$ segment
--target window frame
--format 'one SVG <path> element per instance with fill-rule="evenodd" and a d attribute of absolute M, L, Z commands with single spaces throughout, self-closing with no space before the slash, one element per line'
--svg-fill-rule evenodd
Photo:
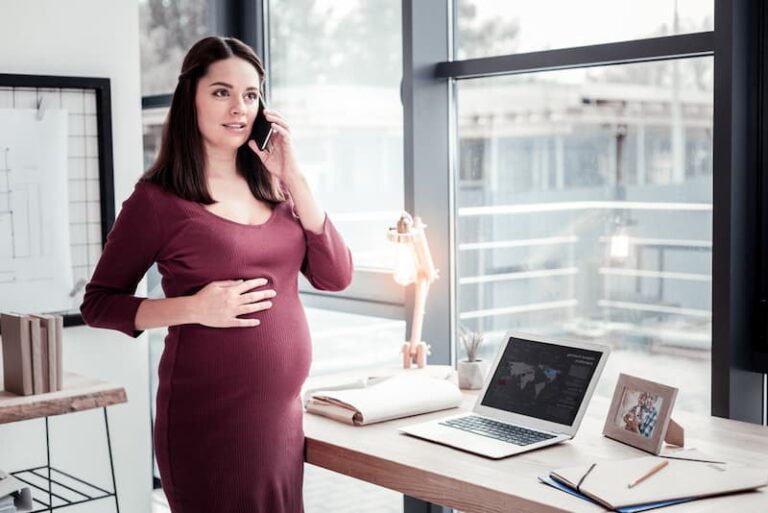
<path fill-rule="evenodd" d="M 754 318 L 765 324 L 764 317 L 754 314 L 758 306 L 753 284 L 759 272 L 755 256 L 760 239 L 753 237 L 758 214 L 756 178 L 763 175 L 755 163 L 755 139 L 760 127 L 748 114 L 757 112 L 750 93 L 760 82 L 753 76 L 755 63 L 760 66 L 758 45 L 751 45 L 756 23 L 765 32 L 766 17 L 757 0 L 734 3 L 723 0 L 715 0 L 715 31 L 704 32 L 534 52 L 460 60 L 451 59 L 453 24 L 444 35 L 429 27 L 438 19 L 455 20 L 456 3 L 444 0 L 403 0 L 404 101 L 406 125 L 406 205 L 424 217 L 434 229 L 429 236 L 438 243 L 433 252 L 450 260 L 442 266 L 452 271 L 443 279 L 450 294 L 450 302 L 430 294 L 427 306 L 429 322 L 425 321 L 425 339 L 443 341 L 448 330 L 448 341 L 442 343 L 437 352 L 453 362 L 455 305 L 453 224 L 456 214 L 451 183 L 456 173 L 456 106 L 452 99 L 452 84 L 460 79 L 621 63 L 644 62 L 701 56 L 713 56 L 715 64 L 713 159 L 713 314 L 711 405 L 712 415 L 762 423 L 766 406 L 764 369 L 755 369 L 751 364 L 756 352 L 748 341 L 755 340 Z M 427 162 L 443 163 L 445 153 L 452 157 L 445 167 L 451 177 L 423 177 L 429 168 L 420 164 Z M 431 144 L 416 144 L 429 133 L 440 134 L 439 142 Z M 431 194 L 435 189 L 442 192 L 436 213 Z M 448 221 L 432 219 L 440 210 L 451 213 Z M 442 111 L 432 108 L 437 94 L 444 102 Z M 760 105 L 762 117 L 765 121 L 765 105 Z"/>

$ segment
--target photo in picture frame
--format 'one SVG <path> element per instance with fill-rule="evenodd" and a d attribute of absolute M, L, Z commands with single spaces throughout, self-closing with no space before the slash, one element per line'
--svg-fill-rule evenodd
<path fill-rule="evenodd" d="M 678 392 L 677 388 L 620 373 L 603 430 L 603 435 L 653 454 L 659 454 L 665 441 L 674 445 L 683 446 L 684 441 L 682 428 L 670 418 Z"/>

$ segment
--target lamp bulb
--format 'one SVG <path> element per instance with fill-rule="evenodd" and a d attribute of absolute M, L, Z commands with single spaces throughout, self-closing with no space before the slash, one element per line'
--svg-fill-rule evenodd
<path fill-rule="evenodd" d="M 416 271 L 411 250 L 410 245 L 406 244 L 395 244 L 395 250 L 393 276 L 396 283 L 405 286 L 414 282 L 416 278 Z"/>

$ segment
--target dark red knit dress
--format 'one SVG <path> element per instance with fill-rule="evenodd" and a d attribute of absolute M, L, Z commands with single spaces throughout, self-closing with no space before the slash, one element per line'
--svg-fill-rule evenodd
<path fill-rule="evenodd" d="M 303 230 L 288 201 L 275 206 L 270 218 L 262 225 L 245 225 L 217 216 L 197 203 L 181 199 L 148 182 L 139 182 L 131 196 L 124 202 L 86 292 L 81 311 L 88 325 L 119 330 L 133 337 L 140 335 L 133 325 L 137 308 L 144 298 L 134 296 L 136 286 L 153 262 L 157 262 L 166 298 L 192 295 L 212 281 L 265 277 L 277 292 L 271 309 L 249 315 L 261 320 L 260 326 L 245 328 L 213 328 L 192 324 L 169 327 L 159 368 L 159 384 L 154 441 L 163 486 L 173 513 L 297 513 L 303 511 L 302 488 L 304 442 L 299 391 L 309 371 L 312 350 L 309 329 L 296 286 L 300 270 L 316 288 L 339 291 L 350 283 L 352 272 L 351 253 L 327 217 L 320 235 Z"/>

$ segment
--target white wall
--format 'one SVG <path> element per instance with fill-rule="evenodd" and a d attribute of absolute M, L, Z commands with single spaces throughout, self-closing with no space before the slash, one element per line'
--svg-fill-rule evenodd
<path fill-rule="evenodd" d="M 0 5 L 0 73 L 36 74 L 105 77 L 111 79 L 113 147 L 116 208 L 129 195 L 142 170 L 142 144 L 138 5 L 136 0 L 1 0 Z M 109 408 L 111 433 L 121 513 L 146 513 L 150 512 L 151 462 L 148 352 L 146 334 L 136 341 L 118 333 L 84 327 L 65 329 L 64 362 L 66 370 L 102 378 L 126 387 L 129 403 Z M 101 409 L 51 418 L 51 441 L 53 465 L 111 487 Z M 0 426 L 0 468 L 11 471 L 45 463 L 45 451 L 42 420 Z M 75 512 L 114 512 L 114 503 L 100 502 L 66 509 Z"/>

